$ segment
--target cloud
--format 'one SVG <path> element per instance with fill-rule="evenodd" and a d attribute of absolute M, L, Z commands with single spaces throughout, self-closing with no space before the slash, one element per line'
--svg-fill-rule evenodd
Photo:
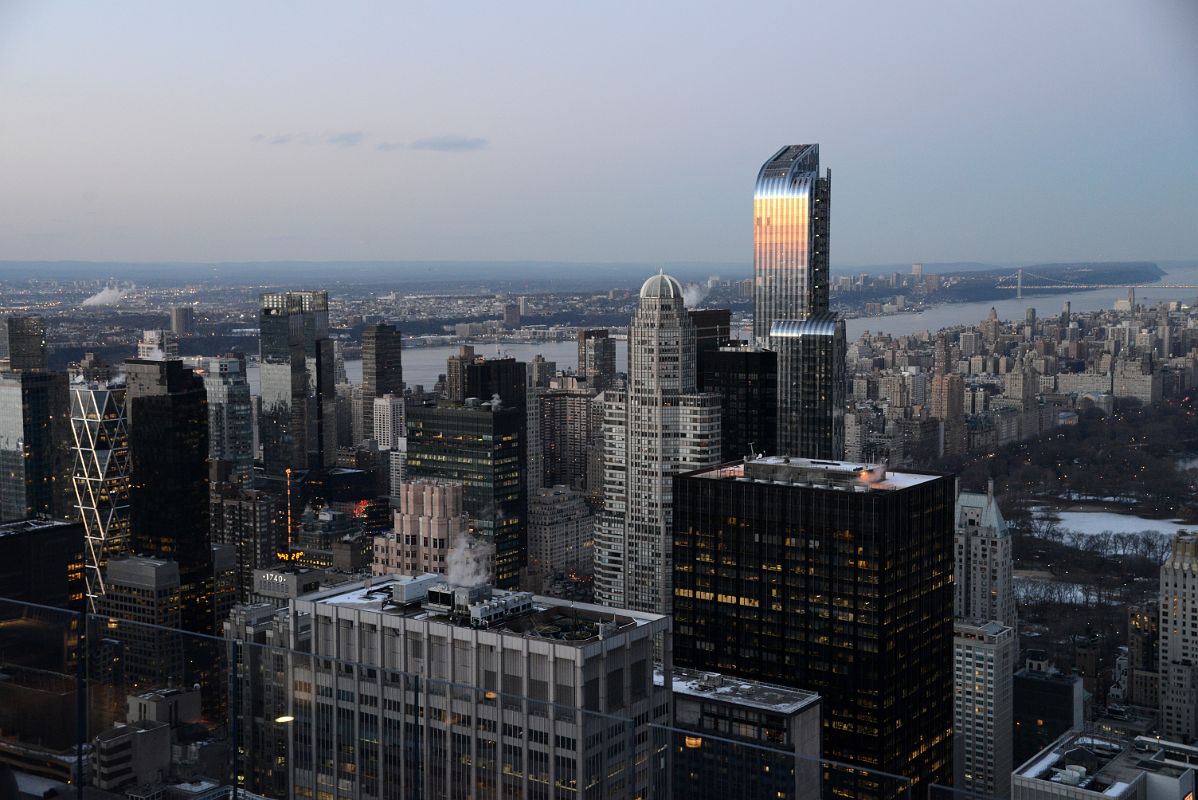
<path fill-rule="evenodd" d="M 258 134 L 250 138 L 252 142 L 273 145 L 301 144 L 306 145 L 323 145 L 341 147 L 351 147 L 362 143 L 367 136 L 363 131 L 343 131 L 323 134 L 300 133 L 282 133 L 269 136 Z"/>
<path fill-rule="evenodd" d="M 411 145 L 412 149 L 437 151 L 442 152 L 465 152 L 485 149 L 488 143 L 487 139 L 479 137 L 465 137 L 454 135 L 443 135 L 424 138 L 414 141 Z"/>
<path fill-rule="evenodd" d="M 401 143 L 385 141 L 377 144 L 375 149 L 382 152 L 388 152 L 402 149 L 406 146 Z"/>
<path fill-rule="evenodd" d="M 347 147 L 355 146 L 361 143 L 365 137 L 364 131 L 347 131 L 331 134 L 325 137 L 325 143 L 336 146 Z"/>

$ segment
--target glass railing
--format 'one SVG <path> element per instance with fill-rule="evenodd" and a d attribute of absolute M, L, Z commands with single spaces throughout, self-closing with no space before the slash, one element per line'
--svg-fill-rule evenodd
<path fill-rule="evenodd" d="M 42 796 L 56 786 L 64 797 L 85 787 L 136 800 L 242 798 L 436 798 L 576 800 L 671 798 L 737 800 L 816 800 L 835 797 L 894 797 L 975 798 L 979 795 L 912 786 L 906 779 L 818 759 L 814 743 L 784 745 L 673 725 L 671 700 L 660 686 L 623 700 L 620 714 L 598 713 L 589 687 L 541 684 L 529 676 L 523 692 L 505 682 L 499 670 L 480 669 L 478 683 L 432 680 L 379 663 L 356 662 L 307 653 L 306 620 L 257 606 L 236 609 L 222 637 L 196 635 L 168 628 L 0 599 L 0 795 L 10 771 L 22 792 Z M 576 698 L 577 703 L 549 702 L 545 697 Z"/>

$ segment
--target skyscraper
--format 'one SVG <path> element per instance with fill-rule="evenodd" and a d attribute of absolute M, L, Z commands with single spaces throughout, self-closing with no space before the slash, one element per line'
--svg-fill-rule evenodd
<path fill-rule="evenodd" d="M 400 331 L 395 325 L 384 323 L 366 325 L 362 335 L 363 383 L 362 397 L 363 419 L 363 439 L 375 438 L 373 414 L 374 400 L 388 394 L 403 398 L 404 390 L 402 367 L 402 340 Z"/>
<path fill-rule="evenodd" d="M 954 786 L 987 796 L 1008 797 L 1013 760 L 1013 672 L 1018 653 L 1015 603 L 1012 576 L 1012 541 L 991 485 L 985 493 L 960 492 L 956 500 L 954 592 L 955 627 L 954 709 L 957 771 Z"/>
<path fill-rule="evenodd" d="M 758 175 L 754 203 L 754 338 L 759 345 L 778 351 L 778 453 L 795 456 L 836 460 L 844 457 L 844 366 L 846 345 L 843 324 L 829 309 L 829 265 L 830 171 L 820 176 L 818 144 L 785 146 L 763 165 Z"/>
<path fill-rule="evenodd" d="M 189 631 L 211 633 L 215 622 L 211 602 L 214 577 L 209 525 L 208 418 L 206 394 L 202 379 L 179 360 L 128 359 L 125 363 L 127 380 L 126 405 L 131 470 L 130 515 L 133 549 L 137 554 L 178 563 L 183 626 Z"/>
<path fill-rule="evenodd" d="M 823 756 L 858 766 L 861 773 L 833 778 L 852 797 L 893 796 L 870 787 L 869 769 L 901 775 L 915 781 L 911 797 L 922 796 L 926 786 L 952 779 L 953 688 L 952 549 L 954 483 L 949 476 L 887 470 L 882 466 L 772 456 L 683 475 L 675 479 L 673 540 L 675 664 L 816 691 L 823 697 Z"/>
<path fill-rule="evenodd" d="M 212 462 L 223 461 L 229 464 L 229 480 L 238 483 L 246 483 L 252 476 L 254 458 L 253 441 L 253 414 L 244 354 L 236 353 L 220 358 L 207 359 L 202 377 L 206 395 L 209 424 L 209 457 Z"/>
<path fill-rule="evenodd" d="M 3 362 L 7 361 L 7 369 L 21 372 L 44 371 L 47 367 L 47 352 L 45 323 L 43 317 L 31 315 L 10 315 L 0 320 L 0 368 L 3 368 Z"/>
<path fill-rule="evenodd" d="M 814 314 L 828 310 L 829 256 L 830 169 L 823 177 L 819 175 L 818 144 L 784 146 L 762 166 L 757 178 L 754 201 L 754 339 L 767 347 L 771 328 L 778 320 L 803 320 Z"/>
<path fill-rule="evenodd" d="M 406 436 L 405 423 L 405 408 L 403 396 L 386 394 L 374 399 L 371 411 L 374 438 L 380 450 L 400 450 L 403 446 L 403 441 Z"/>
<path fill-rule="evenodd" d="M 195 320 L 194 309 L 189 306 L 179 306 L 170 309 L 170 323 L 171 331 L 177 336 L 189 336 L 195 333 Z"/>
<path fill-rule="evenodd" d="M 959 621 L 954 622 L 954 748 L 958 767 L 954 779 L 954 788 L 980 797 L 1009 798 L 1013 756 L 1013 672 L 1018 652 L 1018 643 L 1014 629 L 995 621 Z"/>
<path fill-rule="evenodd" d="M 393 530 L 374 537 L 374 555 L 372 563 L 372 575 L 400 574 L 416 575 L 426 573 L 444 574 L 447 569 L 446 557 L 450 549 L 467 531 L 468 522 L 463 509 L 463 486 L 457 483 L 420 480 L 401 483 L 397 494 L 399 506 L 394 513 Z"/>
<path fill-rule="evenodd" d="M 993 620 L 1013 629 L 1017 623 L 1012 573 L 1013 545 L 1007 524 L 1000 510 L 991 485 L 985 493 L 961 492 L 958 496 L 956 506 L 954 592 L 955 616 L 960 619 L 975 620 Z"/>
<path fill-rule="evenodd" d="M 778 355 L 778 386 L 777 453 L 815 459 L 838 460 L 844 458 L 845 366 L 845 330 L 843 321 L 830 312 L 817 312 L 802 320 L 777 320 L 772 327 L 770 340 Z"/>
<path fill-rule="evenodd" d="M 470 520 L 470 531 L 494 548 L 494 580 L 497 586 L 513 588 L 518 584 L 519 570 L 526 562 L 527 494 L 525 471 L 525 444 L 526 417 L 524 409 L 506 405 L 501 402 L 465 405 L 412 406 L 407 415 L 407 477 L 412 480 L 427 478 L 464 483 L 464 509 Z"/>
<path fill-rule="evenodd" d="M 1171 553 L 1160 569 L 1160 612 L 1159 635 L 1161 726 L 1166 737 L 1179 741 L 1190 741 L 1198 737 L 1198 665 L 1194 656 L 1198 649 L 1198 635 L 1191 623 L 1198 611 L 1198 533 L 1179 532 L 1174 538 Z"/>
<path fill-rule="evenodd" d="M 710 351 L 701 358 L 700 389 L 720 395 L 721 412 L 721 455 L 725 461 L 753 454 L 773 452 L 777 442 L 778 380 L 777 353 L 762 348 L 729 346 Z"/>
<path fill-rule="evenodd" d="M 260 382 L 262 401 L 260 432 L 264 464 L 268 475 L 281 476 L 289 469 L 318 469 L 335 464 L 336 448 L 334 362 L 333 344 L 328 337 L 328 295 L 324 290 L 262 294 L 260 314 Z"/>
<path fill-rule="evenodd" d="M 68 388 L 65 374 L 34 372 L 0 372 L 0 522 L 24 519 L 40 515 L 59 517 L 70 516 L 69 487 L 64 479 L 68 471 L 69 455 Z"/>
<path fill-rule="evenodd" d="M 526 406 L 527 384 L 527 364 L 512 358 L 486 358 L 478 357 L 471 363 L 465 365 L 464 372 L 465 379 L 464 386 L 465 398 L 477 398 L 482 401 L 489 401 L 496 395 L 500 397 L 505 405 L 518 407 L 523 410 Z"/>
<path fill-rule="evenodd" d="M 104 571 L 109 559 L 128 556 L 132 548 L 129 513 L 129 498 L 131 471 L 126 414 L 125 383 L 105 383 L 75 384 L 71 386 L 70 406 L 73 458 L 72 483 L 76 510 L 82 519 L 85 533 L 85 580 L 91 610 L 95 611 L 98 598 L 104 594 Z"/>
<path fill-rule="evenodd" d="M 596 597 L 602 604 L 660 613 L 670 609 L 672 517 L 672 479 L 676 474 L 713 465 L 720 461 L 720 411 L 718 395 L 697 392 L 694 325 L 684 306 L 682 286 L 673 278 L 660 273 L 647 279 L 640 290 L 640 304 L 629 326 L 629 372 L 626 391 L 609 390 L 602 395 L 604 414 L 605 505 L 595 537 Z"/>
<path fill-rule="evenodd" d="M 616 377 L 616 341 L 610 337 L 608 329 L 585 329 L 578 332 L 578 355 L 577 374 L 593 388 L 599 391 L 606 389 Z"/>

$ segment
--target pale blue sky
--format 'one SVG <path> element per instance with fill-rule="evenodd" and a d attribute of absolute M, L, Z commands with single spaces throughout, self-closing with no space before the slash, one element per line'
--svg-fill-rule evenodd
<path fill-rule="evenodd" d="M 589 261 L 750 261 L 751 193 L 759 164 L 784 143 L 816 141 L 833 175 L 832 259 L 838 267 L 884 262 L 966 260 L 1006 261 L 1198 258 L 1198 4 L 1192 0 L 846 3 L 534 2 L 309 3 L 305 2 L 0 2 L 0 259 L 192 260 L 323 259 L 499 259 Z"/>

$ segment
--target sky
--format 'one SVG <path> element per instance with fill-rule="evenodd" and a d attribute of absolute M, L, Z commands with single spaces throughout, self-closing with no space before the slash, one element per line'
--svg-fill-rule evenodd
<path fill-rule="evenodd" d="M 576 262 L 751 262 L 752 190 L 759 166 L 784 144 L 816 142 L 833 177 L 831 254 L 834 267 L 904 262 L 1198 259 L 1198 4 L 1190 0 L 1011 0 L 1007 2 L 632 2 L 190 2 L 0 0 L 0 259 L 155 261 L 342 260 L 522 260 Z"/>

